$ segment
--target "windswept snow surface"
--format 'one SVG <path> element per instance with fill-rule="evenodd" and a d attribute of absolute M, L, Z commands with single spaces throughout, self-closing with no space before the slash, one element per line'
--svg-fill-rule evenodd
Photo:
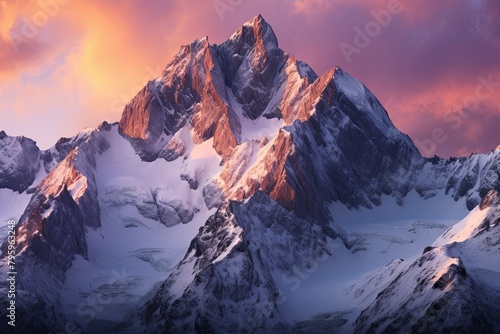
<path fill-rule="evenodd" d="M 381 290 L 413 259 L 421 255 L 425 247 L 429 246 L 448 228 L 468 214 L 463 200 L 456 202 L 448 196 L 442 193 L 429 200 L 422 199 L 416 192 L 411 192 L 405 199 L 405 206 L 398 206 L 395 198 L 387 196 L 382 198 L 382 205 L 371 209 L 349 210 L 344 205 L 336 203 L 331 206 L 335 230 L 344 232 L 341 238 L 329 241 L 333 253 L 331 257 L 323 256 L 307 271 L 295 270 L 295 275 L 291 277 L 275 272 L 274 278 L 280 291 L 279 310 L 286 316 L 291 324 L 298 323 L 302 328 L 308 319 L 318 324 L 317 317 L 332 319 L 341 326 L 338 330 L 345 333 L 353 332 L 352 324 L 362 310 L 370 304 Z M 360 286 L 367 289 L 361 293 L 355 288 Z M 384 267 L 383 276 L 377 272 Z M 344 242 L 348 244 L 350 249 L 344 247 Z M 384 268 L 388 263 L 391 270 Z"/>
<path fill-rule="evenodd" d="M 500 200 L 497 190 L 490 190 L 479 206 L 475 208 L 462 220 L 448 229 L 434 242 L 432 247 L 427 247 L 421 255 L 404 263 L 394 263 L 381 269 L 367 280 L 357 283 L 349 292 L 359 300 L 366 294 L 366 286 L 374 286 L 374 283 L 384 281 L 375 298 L 363 311 L 355 323 L 356 332 L 456 332 L 481 333 L 499 333 L 500 323 L 496 315 L 500 312 L 500 294 L 498 290 L 500 278 L 500 228 Z"/>
<path fill-rule="evenodd" d="M 0 244 L 3 244 L 3 242 L 7 236 L 7 230 L 8 228 L 7 223 L 11 220 L 18 221 L 29 202 L 31 195 L 25 193 L 19 194 L 19 193 L 9 189 L 4 188 L 0 190 L 0 204 L 2 208 L 1 212 L 0 223 Z"/>
<path fill-rule="evenodd" d="M 88 261 L 79 256 L 68 271 L 64 289 L 61 293 L 62 303 L 65 307 L 69 319 L 73 319 L 82 327 L 91 329 L 94 325 L 101 329 L 109 322 L 122 323 L 126 321 L 130 312 L 136 311 L 155 290 L 156 285 L 164 281 L 184 256 L 189 244 L 200 228 L 216 209 L 208 210 L 203 201 L 202 191 L 204 184 L 218 172 L 220 159 L 213 149 L 211 140 L 196 147 L 183 158 L 170 162 L 160 159 L 149 163 L 141 161 L 129 143 L 118 134 L 117 128 L 115 125 L 107 136 L 112 147 L 97 159 L 97 183 L 101 213 L 101 228 L 87 231 L 88 253 Z M 168 227 L 153 217 L 146 217 L 140 208 L 150 213 L 155 202 L 170 203 L 173 199 L 194 210 L 192 219 L 188 216 L 183 223 Z M 190 188 L 190 184 L 180 176 L 185 173 L 196 176 L 199 186 L 196 190 Z M 188 138 L 180 133 L 179 137 Z"/>
<path fill-rule="evenodd" d="M 448 255 L 461 259 L 468 271 L 477 280 L 482 282 L 496 290 L 500 289 L 500 246 L 500 241 L 498 229 L 498 225 L 500 222 L 500 209 L 497 209 L 497 214 L 491 214 L 491 208 L 481 210 L 480 207 L 476 207 L 462 220 L 450 228 L 433 243 L 433 247 L 439 247 L 444 245 L 448 245 Z M 491 235 L 486 233 L 492 229 Z"/>

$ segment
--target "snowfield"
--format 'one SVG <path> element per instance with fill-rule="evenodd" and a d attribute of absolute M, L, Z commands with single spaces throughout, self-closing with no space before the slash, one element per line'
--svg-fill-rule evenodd
<path fill-rule="evenodd" d="M 325 314 L 336 314 L 335 320 L 343 319 L 347 322 L 341 326 L 342 332 L 349 333 L 353 331 L 352 325 L 360 312 L 370 304 L 381 290 L 400 272 L 404 270 L 406 265 L 420 256 L 427 246 L 431 246 L 440 235 L 468 213 L 463 200 L 456 202 L 443 193 L 430 200 L 425 200 L 413 191 L 406 197 L 404 206 L 398 205 L 395 199 L 389 196 L 383 197 L 383 204 L 372 209 L 349 210 L 344 205 L 336 204 L 331 206 L 335 227 L 345 232 L 344 238 L 351 249 L 346 248 L 344 243 L 340 238 L 329 242 L 334 255 L 318 260 L 309 271 L 297 271 L 295 278 L 278 275 L 275 279 L 283 295 L 280 307 L 288 316 L 290 323 L 300 323 Z M 391 269 L 388 276 L 386 265 Z M 378 272 L 383 270 L 383 276 Z"/>

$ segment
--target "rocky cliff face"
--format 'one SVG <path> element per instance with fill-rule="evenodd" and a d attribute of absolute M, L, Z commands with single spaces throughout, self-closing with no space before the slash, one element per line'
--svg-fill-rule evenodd
<path fill-rule="evenodd" d="M 262 117 L 271 118 L 283 118 L 280 107 L 289 108 L 289 104 L 283 101 L 297 98 L 296 94 L 317 77 L 307 64 L 298 62 L 284 53 L 278 46 L 277 40 L 272 29 L 260 15 L 242 26 L 229 40 L 220 45 L 210 45 L 207 38 L 183 46 L 158 79 L 149 83 L 125 108 L 120 124 L 120 131 L 132 140 L 139 155 L 147 161 L 165 157 L 176 158 L 178 154 L 171 154 L 174 146 L 176 151 L 183 152 L 177 146 L 170 144 L 175 133 L 187 124 L 193 129 L 193 142 L 198 143 L 213 137 L 215 150 L 224 157 L 229 155 L 237 145 L 245 141 L 241 133 L 242 122 Z M 290 122 L 294 117 L 288 112 L 286 116 Z M 296 78 L 303 83 L 295 82 Z"/>
<path fill-rule="evenodd" d="M 0 188 L 6 188 L 21 193 L 25 191 L 31 186 L 42 167 L 47 174 L 72 151 L 76 147 L 88 139 L 88 131 L 84 130 L 72 138 L 60 138 L 54 146 L 47 150 L 41 151 L 36 144 L 36 142 L 23 136 L 19 137 L 8 136 L 4 131 L 0 131 Z"/>
<path fill-rule="evenodd" d="M 109 144 L 101 135 L 100 130 L 94 130 L 87 139 L 71 151 L 38 185 L 24 213 L 20 218 L 15 228 L 16 242 L 16 287 L 19 316 L 26 316 L 27 322 L 19 322 L 17 329 L 27 331 L 64 328 L 65 320 L 59 298 L 59 294 L 65 279 L 65 273 L 77 255 L 87 258 L 88 246 L 85 234 L 88 228 L 97 229 L 100 225 L 100 213 L 94 176 L 95 157 L 107 149 Z M 7 257 L 7 241 L 2 246 L 2 259 Z M 7 294 L 2 294 L 3 299 L 7 298 Z"/>
<path fill-rule="evenodd" d="M 0 188 L 6 188 L 21 192 L 25 191 L 33 182 L 39 167 L 40 151 L 35 142 L 30 139 L 23 137 L 13 137 L 7 136 L 5 132 L 1 130 L 0 135 Z"/>
<path fill-rule="evenodd" d="M 408 137 L 395 128 L 383 106 L 363 84 L 338 67 L 318 77 L 308 65 L 281 50 L 271 26 L 259 15 L 240 27 L 227 41 L 219 45 L 210 44 L 206 38 L 182 47 L 157 80 L 151 80 L 126 106 L 118 125 L 104 123 L 95 130 L 84 131 L 72 138 L 59 140 L 53 148 L 41 152 L 32 140 L 0 134 L 0 187 L 33 194 L 17 226 L 19 287 L 25 314 L 36 309 L 24 329 L 63 330 L 66 319 L 73 318 L 83 330 L 100 331 L 122 328 L 160 332 L 210 332 L 293 331 L 289 313 L 281 308 L 280 276 L 289 279 L 298 272 L 311 270 L 320 259 L 335 257 L 337 252 L 350 251 L 354 243 L 336 223 L 335 202 L 351 210 L 380 207 L 390 197 L 403 208 L 412 192 L 431 202 L 437 195 L 466 204 L 468 208 L 488 215 L 472 237 L 457 244 L 439 242 L 413 263 L 395 262 L 378 273 L 381 278 L 389 271 L 401 274 L 384 286 L 376 286 L 381 291 L 354 322 L 358 332 L 449 328 L 439 322 L 428 328 L 422 324 L 467 312 L 478 330 L 498 328 L 488 312 L 495 310 L 494 303 L 474 304 L 471 297 L 482 292 L 487 284 L 469 273 L 471 264 L 456 252 L 479 248 L 485 252 L 495 247 L 496 195 L 489 193 L 500 173 L 500 151 L 449 160 L 423 158 Z M 84 321 L 64 309 L 77 306 L 63 303 L 63 290 L 85 304 L 83 296 L 107 289 L 122 302 L 118 318 L 103 308 L 101 322 Z M 137 273 L 103 285 L 101 269 L 125 260 L 130 268 L 141 268 Z M 88 284 L 72 288 L 73 270 L 83 270 L 89 275 Z M 168 251 L 149 245 L 158 234 L 165 238 Z M 151 274 L 161 272 L 160 278 L 139 289 Z M 4 243 L 1 273 L 6 274 Z M 152 272 L 143 271 L 143 263 L 151 264 Z M 131 239 L 131 229 L 144 238 Z M 133 300 L 135 311 L 125 308 Z M 467 302 L 455 302 L 462 294 Z M 38 175 L 43 181 L 32 183 Z"/>
<path fill-rule="evenodd" d="M 140 156 L 147 161 L 163 158 L 176 159 L 184 149 L 177 147 L 172 151 L 171 139 L 176 132 L 188 124 L 192 126 L 194 143 L 198 143 L 213 137 L 216 150 L 223 155 L 233 148 L 238 142 L 240 127 L 235 115 L 224 100 L 225 94 L 225 89 L 219 66 L 214 60 L 217 50 L 210 46 L 206 38 L 183 47 L 168 66 L 160 78 L 149 83 L 125 108 L 120 124 L 120 132 L 130 138 Z"/>
<path fill-rule="evenodd" d="M 293 276 L 296 269 L 307 270 L 321 257 L 331 255 L 331 251 L 327 245 L 327 238 L 337 238 L 335 232 L 325 224 L 310 218 L 300 218 L 294 212 L 290 212 L 259 190 L 244 204 L 233 202 L 227 208 L 218 210 L 208 221 L 191 243 L 185 258 L 158 291 L 155 297 L 146 305 L 142 320 L 149 325 L 147 330 L 163 332 L 177 331 L 196 332 L 239 332 L 248 330 L 281 331 L 291 330 L 276 308 L 280 297 L 280 293 L 272 275 L 272 271 L 280 271 Z M 190 305 L 199 305 L 194 310 Z"/>

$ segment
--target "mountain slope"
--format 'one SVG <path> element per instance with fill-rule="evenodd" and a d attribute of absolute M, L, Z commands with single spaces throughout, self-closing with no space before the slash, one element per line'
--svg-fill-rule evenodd
<path fill-rule="evenodd" d="M 478 206 L 464 219 L 449 229 L 430 246 L 424 250 L 424 254 L 409 265 L 401 265 L 400 272 L 377 296 L 374 302 L 362 312 L 356 323 L 356 332 L 379 332 L 410 331 L 420 333 L 442 331 L 459 331 L 493 333 L 500 331 L 500 323 L 495 315 L 499 312 L 500 249 L 499 245 L 500 237 L 499 221 L 500 217 L 500 198 L 497 190 L 491 190 Z"/>

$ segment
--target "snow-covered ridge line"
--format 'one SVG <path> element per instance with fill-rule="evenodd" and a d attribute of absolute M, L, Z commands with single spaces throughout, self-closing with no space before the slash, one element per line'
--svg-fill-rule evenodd
<path fill-rule="evenodd" d="M 499 310 L 500 293 L 498 281 L 500 274 L 500 249 L 497 244 L 500 237 L 500 195 L 497 189 L 493 189 L 469 215 L 446 231 L 412 263 L 393 268 L 389 266 L 380 270 L 380 274 L 384 275 L 389 269 L 398 273 L 396 278 L 386 284 L 373 301 L 361 314 L 355 323 L 357 332 L 394 330 L 399 331 L 426 331 L 430 332 L 464 330 L 471 332 L 499 332 L 500 322 L 495 315 Z"/>
<path fill-rule="evenodd" d="M 44 151 L 40 150 L 33 140 L 24 136 L 16 137 L 9 136 L 3 131 L 0 132 L 0 188 L 7 188 L 21 193 L 25 191 L 33 185 L 38 173 L 42 171 L 48 173 L 72 151 L 76 147 L 88 139 L 94 129 L 84 129 L 74 136 L 70 138 L 60 138 L 54 146 Z"/>

